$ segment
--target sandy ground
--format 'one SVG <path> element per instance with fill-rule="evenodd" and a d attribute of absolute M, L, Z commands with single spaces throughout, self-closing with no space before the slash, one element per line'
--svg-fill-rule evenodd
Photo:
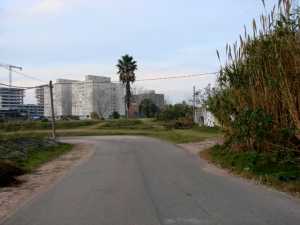
<path fill-rule="evenodd" d="M 76 144 L 72 151 L 52 161 L 47 163 L 42 166 L 32 174 L 25 175 L 20 177 L 22 184 L 16 187 L 0 188 L 0 223 L 18 208 L 38 195 L 47 190 L 61 178 L 71 169 L 76 166 L 80 164 L 90 158 L 94 152 L 93 145 L 89 144 Z"/>
<path fill-rule="evenodd" d="M 212 147 L 217 144 L 222 144 L 222 139 L 218 138 L 219 139 L 215 138 L 216 139 L 209 139 L 199 142 L 192 143 L 178 144 L 178 146 L 179 146 L 186 150 L 190 153 L 195 154 L 197 154 L 202 151 Z"/>

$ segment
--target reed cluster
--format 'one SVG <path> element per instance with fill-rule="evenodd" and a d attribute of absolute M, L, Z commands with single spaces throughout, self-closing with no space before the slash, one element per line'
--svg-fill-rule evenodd
<path fill-rule="evenodd" d="M 270 150 L 275 148 L 285 151 L 295 151 L 299 153 L 300 145 L 300 31 L 300 8 L 294 5 L 292 0 L 279 0 L 278 4 L 269 12 L 260 16 L 260 23 L 253 19 L 253 30 L 250 34 L 245 28 L 244 34 L 240 36 L 238 41 L 232 45 L 226 45 L 226 61 L 224 65 L 221 64 L 221 68 L 217 87 L 212 90 L 206 103 L 209 109 L 219 121 L 226 131 L 228 142 L 240 149 Z M 221 63 L 219 51 L 216 52 Z"/>

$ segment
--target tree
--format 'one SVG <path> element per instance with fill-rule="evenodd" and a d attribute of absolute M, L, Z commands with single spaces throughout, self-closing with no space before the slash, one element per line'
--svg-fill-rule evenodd
<path fill-rule="evenodd" d="M 100 118 L 99 114 L 96 112 L 91 112 L 90 114 L 90 118 L 93 120 L 99 120 Z"/>
<path fill-rule="evenodd" d="M 115 119 L 119 119 L 120 117 L 120 116 L 119 112 L 115 111 L 110 115 L 110 118 Z"/>
<path fill-rule="evenodd" d="M 184 103 L 179 104 L 171 105 L 166 106 L 159 115 L 159 119 L 162 120 L 169 121 L 176 120 L 180 118 L 187 117 L 185 118 L 192 117 L 193 114 L 192 107 L 183 102 Z"/>
<path fill-rule="evenodd" d="M 139 108 L 140 115 L 144 116 L 145 117 L 149 118 L 153 117 L 158 114 L 159 110 L 159 108 L 149 99 L 145 99 L 140 103 Z"/>
<path fill-rule="evenodd" d="M 131 83 L 133 83 L 134 82 L 136 78 L 135 76 L 135 72 L 137 69 L 137 63 L 133 58 L 133 57 L 128 55 L 124 55 L 118 61 L 117 67 L 118 69 L 119 79 L 124 85 L 125 83 L 126 93 L 125 97 L 126 111 L 126 116 L 128 119 L 128 111 L 130 106 L 131 100 Z"/>

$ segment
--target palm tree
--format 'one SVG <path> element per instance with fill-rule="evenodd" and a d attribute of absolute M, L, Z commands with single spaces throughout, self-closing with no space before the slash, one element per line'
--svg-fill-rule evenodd
<path fill-rule="evenodd" d="M 137 69 L 137 63 L 133 58 L 133 57 L 127 54 L 123 56 L 118 61 L 117 67 L 118 69 L 119 79 L 124 85 L 125 83 L 126 91 L 125 99 L 126 109 L 126 116 L 128 119 L 128 111 L 130 106 L 131 100 L 131 83 L 133 83 L 134 82 L 136 78 L 135 76 L 135 72 Z"/>

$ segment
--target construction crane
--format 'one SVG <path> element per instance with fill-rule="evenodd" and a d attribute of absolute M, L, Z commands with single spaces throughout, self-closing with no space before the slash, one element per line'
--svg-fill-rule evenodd
<path fill-rule="evenodd" d="M 22 70 L 23 68 L 18 66 L 7 64 L 1 64 L 0 62 L 0 67 L 3 67 L 9 70 L 9 87 L 12 87 L 12 75 L 13 69 L 15 69 Z"/>

